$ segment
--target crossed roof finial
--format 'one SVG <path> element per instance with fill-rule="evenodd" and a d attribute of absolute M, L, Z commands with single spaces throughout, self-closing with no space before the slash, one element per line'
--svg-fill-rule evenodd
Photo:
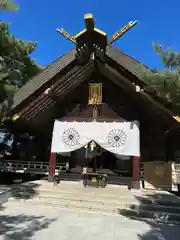
<path fill-rule="evenodd" d="M 106 33 L 97 28 L 95 28 L 95 24 L 93 16 L 91 13 L 88 13 L 84 15 L 84 19 L 86 28 L 80 32 L 78 33 L 74 36 L 70 34 L 65 30 L 63 28 L 59 29 L 56 29 L 56 31 L 75 44 L 77 44 L 77 39 L 84 34 L 88 32 L 89 33 L 91 32 L 92 35 L 90 36 L 93 36 L 93 32 L 95 32 L 99 34 L 100 35 L 104 35 L 102 36 L 106 37 Z M 121 37 L 128 31 L 138 23 L 138 21 L 131 21 L 122 28 L 118 31 L 113 34 L 107 41 L 107 45 L 110 45 Z M 82 37 L 81 38 L 82 40 Z"/>

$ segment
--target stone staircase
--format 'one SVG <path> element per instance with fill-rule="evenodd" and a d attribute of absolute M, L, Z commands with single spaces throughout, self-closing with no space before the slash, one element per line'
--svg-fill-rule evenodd
<path fill-rule="evenodd" d="M 39 186 L 36 182 L 36 188 L 32 191 L 27 190 L 33 187 L 28 183 L 22 184 L 20 190 L 7 201 L 6 206 L 14 204 L 13 205 L 17 207 L 22 205 L 33 206 L 34 207 L 39 205 L 50 206 L 56 208 L 68 208 L 83 211 L 87 211 L 99 213 L 103 213 L 120 214 L 129 218 L 134 219 L 145 220 L 149 219 L 161 222 L 173 222 L 180 223 L 180 199 L 172 194 L 165 192 L 146 190 L 128 190 L 127 186 L 121 186 L 109 185 L 105 188 L 96 188 L 90 187 L 84 188 L 82 182 L 61 182 L 61 184 L 54 186 L 46 181 L 39 181 Z"/>

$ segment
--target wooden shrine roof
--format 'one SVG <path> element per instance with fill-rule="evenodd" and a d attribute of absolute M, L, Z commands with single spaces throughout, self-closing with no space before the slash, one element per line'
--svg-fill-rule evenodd
<path fill-rule="evenodd" d="M 86 64 L 82 66 L 77 64 L 77 60 L 75 56 L 76 50 L 74 49 L 69 52 L 55 61 L 36 76 L 34 77 L 15 93 L 13 101 L 12 114 L 18 114 L 23 121 L 31 121 L 36 118 L 34 127 L 38 122 L 40 123 L 44 118 L 48 118 L 48 111 L 41 110 L 43 108 L 46 110 L 54 105 L 54 101 L 48 96 L 44 94 L 44 91 L 53 85 L 53 89 L 59 96 L 64 94 L 64 89 L 67 89 L 66 92 L 73 86 L 76 87 L 93 73 L 94 69 L 94 65 L 91 60 Z M 135 89 L 133 82 L 143 87 L 144 83 L 141 81 L 140 76 L 142 73 L 142 66 L 148 68 L 124 53 L 119 49 L 112 46 L 107 46 L 106 53 L 106 61 L 103 63 L 100 62 L 98 69 L 104 77 L 107 77 L 115 83 L 127 90 L 131 95 L 132 93 L 134 99 L 137 97 L 140 103 L 144 102 L 143 105 L 152 110 L 156 108 L 155 112 L 159 112 L 158 114 L 162 119 L 164 118 L 172 124 L 177 124 L 176 120 L 173 117 L 173 113 L 159 101 L 144 91 L 138 94 Z M 43 115 L 45 111 L 47 115 Z"/>
<path fill-rule="evenodd" d="M 123 52 L 119 49 L 113 46 L 108 46 L 107 49 L 106 53 L 108 57 L 110 57 L 113 61 L 117 62 L 118 65 L 122 67 L 126 70 L 130 72 L 132 74 L 139 78 L 141 76 L 142 72 L 142 67 L 148 69 L 147 67 L 135 59 L 129 56 Z"/>
<path fill-rule="evenodd" d="M 55 75 L 59 73 L 66 68 L 75 61 L 75 55 L 76 51 L 75 49 L 71 50 L 71 51 L 59 58 L 51 64 L 44 69 L 44 70 L 34 77 L 23 86 L 15 93 L 13 101 L 12 109 L 16 108 L 16 107 L 42 87 L 52 79 Z M 142 64 L 136 60 L 122 52 L 121 50 L 115 47 L 111 46 L 107 46 L 107 50 L 106 55 L 120 66 L 122 67 L 129 72 L 137 77 L 140 77 L 142 66 Z"/>
<path fill-rule="evenodd" d="M 155 117 L 154 124 L 157 121 L 168 130 L 173 125 L 179 125 L 178 121 L 173 117 L 173 113 L 168 105 L 161 100 L 156 94 L 153 89 L 142 80 L 143 68 L 148 70 L 147 67 L 135 59 L 129 56 L 111 44 L 138 23 L 135 21 L 131 21 L 119 31 L 112 35 L 111 39 L 107 39 L 107 34 L 96 28 L 94 23 L 92 14 L 86 14 L 84 17 L 86 28 L 82 31 L 74 36 L 72 36 L 62 29 L 56 29 L 60 33 L 75 44 L 76 48 L 59 58 L 40 72 L 39 74 L 30 80 L 16 92 L 13 98 L 13 103 L 11 110 L 10 122 L 18 125 L 31 125 L 31 128 L 44 128 L 47 120 L 52 128 L 56 110 L 61 111 L 63 107 L 67 109 L 67 102 L 62 103 L 67 95 L 74 90 L 81 86 L 83 82 L 91 80 L 97 73 L 104 78 L 108 79 L 113 86 L 117 87 L 118 94 L 116 95 L 117 101 L 120 101 L 119 91 L 126 93 L 127 99 L 126 104 L 130 101 L 136 105 L 132 110 L 137 111 L 136 107 L 141 109 L 141 114 L 144 122 L 148 121 L 148 125 L 152 125 L 153 116 Z M 76 96 L 72 100 L 73 102 L 79 93 L 76 92 Z M 61 112 L 61 117 L 64 114 Z M 164 120 L 162 125 L 161 120 Z"/>

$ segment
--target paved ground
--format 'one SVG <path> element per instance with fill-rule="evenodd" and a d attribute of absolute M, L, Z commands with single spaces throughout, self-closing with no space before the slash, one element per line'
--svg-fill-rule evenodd
<path fill-rule="evenodd" d="M 0 239 L 11 240 L 38 240 L 45 239 L 58 240 L 79 240 L 83 239 L 90 240 L 140 240 L 180 240 L 180 226 L 157 224 L 152 222 L 131 220 L 120 215 L 106 214 L 99 214 L 65 209 L 61 209 L 57 206 L 51 207 L 40 205 L 28 205 L 22 202 L 17 205 L 11 201 L 6 204 L 0 205 Z M 125 196 L 129 198 L 138 195 L 147 194 L 146 192 L 140 191 L 129 191 L 127 188 L 110 186 L 104 189 L 88 188 L 83 188 L 81 183 L 68 183 L 64 182 L 55 188 L 50 184 L 44 181 L 33 182 L 35 190 L 49 190 L 51 194 L 54 192 L 54 194 L 66 192 L 72 192 L 77 195 L 79 194 L 84 197 L 82 193 L 94 198 L 111 197 L 117 199 L 122 196 Z M 172 197 L 169 193 L 167 197 Z M 151 191 L 147 193 L 151 194 Z"/>
<path fill-rule="evenodd" d="M 68 240 L 76 239 L 79 240 L 83 239 L 100 240 L 100 239 L 107 240 L 124 240 L 173 240 L 178 240 L 180 235 L 180 226 L 163 225 L 131 220 L 121 216 L 115 215 L 103 215 L 92 213 L 80 212 L 49 207 L 37 206 L 30 206 L 28 207 L 22 204 L 19 208 L 10 203 L 0 213 L 0 239 L 11 240 L 11 239 L 24 240 L 36 239 Z"/>
<path fill-rule="evenodd" d="M 4 193 L 4 192 L 9 190 L 11 188 L 5 185 L 0 185 L 0 194 Z"/>

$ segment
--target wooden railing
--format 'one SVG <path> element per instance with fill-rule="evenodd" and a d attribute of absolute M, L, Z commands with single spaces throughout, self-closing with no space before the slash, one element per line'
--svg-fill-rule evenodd
<path fill-rule="evenodd" d="M 3 172 L 8 172 L 25 173 L 33 173 L 44 174 L 48 174 L 49 170 L 49 164 L 46 162 L 41 162 L 27 161 L 5 160 L 0 160 L 0 171 Z M 66 165 L 65 163 L 61 164 L 58 163 L 56 164 L 55 173 L 60 169 L 65 170 Z"/>

